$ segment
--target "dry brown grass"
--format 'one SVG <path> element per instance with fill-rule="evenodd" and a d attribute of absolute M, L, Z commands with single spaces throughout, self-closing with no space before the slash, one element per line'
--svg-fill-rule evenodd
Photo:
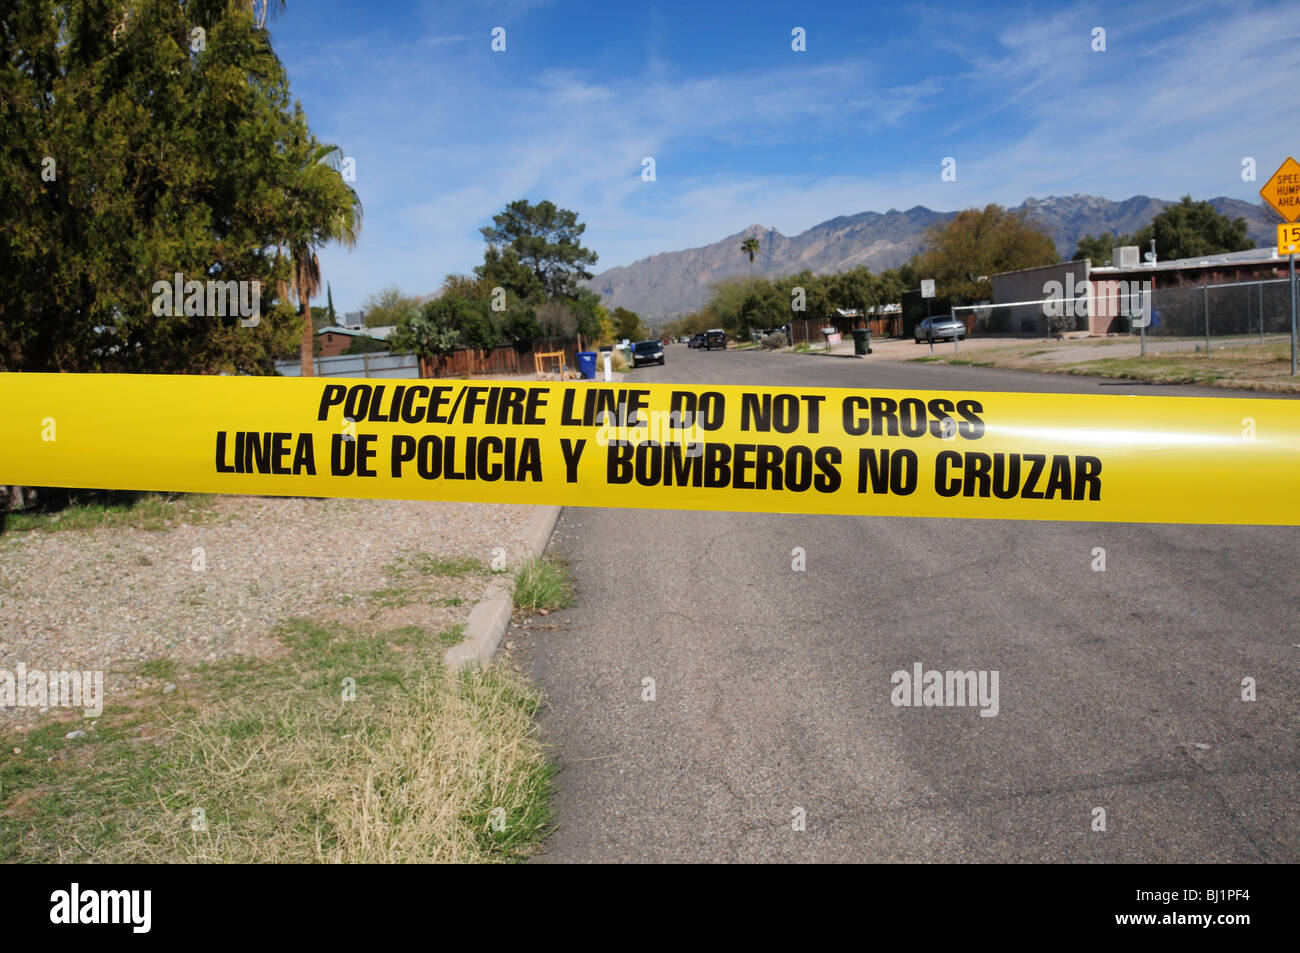
<path fill-rule="evenodd" d="M 168 801 L 181 809 L 157 810 L 154 821 L 131 833 L 112 854 L 141 862 L 187 862 L 468 863 L 507 858 L 510 846 L 533 840 L 548 819 L 537 801 L 549 775 L 531 715 L 530 692 L 514 675 L 491 669 L 458 676 L 440 669 L 423 674 L 376 717 L 350 717 L 342 711 L 300 711 L 287 704 L 272 710 L 252 709 L 202 719 L 182 730 L 181 737 L 192 756 L 171 789 Z M 206 830 L 192 831 L 193 807 L 204 810 Z M 224 729 L 233 723 L 250 729 L 233 736 Z"/>
<path fill-rule="evenodd" d="M 1290 345 L 1287 339 L 1272 338 L 1263 344 L 1241 339 L 1212 339 L 1209 354 L 1196 350 L 1200 341 L 1149 337 L 1147 356 L 1132 353 L 1138 345 L 1128 339 L 1089 339 L 1058 342 L 1024 342 L 986 347 L 957 355 L 945 353 L 919 359 L 926 362 L 945 363 L 1150 381 L 1171 384 L 1191 384 L 1285 393 L 1300 393 L 1300 381 L 1290 376 Z M 1116 356 L 1106 356 L 1109 351 L 1121 352 Z"/>
<path fill-rule="evenodd" d="M 60 725 L 48 725 L 13 743 L 23 754 L 0 762 L 0 861 L 64 860 L 116 863 L 498 862 L 523 859 L 536 850 L 549 828 L 552 767 L 539 741 L 534 717 L 541 695 L 519 676 L 498 664 L 454 673 L 441 665 L 441 653 L 460 631 L 433 633 L 415 626 L 366 635 L 339 625 L 298 620 L 281 633 L 288 652 L 280 659 L 225 662 L 177 677 L 185 688 L 143 704 L 107 710 L 84 740 L 70 746 Z M 343 678 L 355 678 L 355 700 L 343 700 Z"/>

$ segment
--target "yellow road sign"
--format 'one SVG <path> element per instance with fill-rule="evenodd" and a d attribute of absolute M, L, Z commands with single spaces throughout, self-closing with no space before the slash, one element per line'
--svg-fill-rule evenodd
<path fill-rule="evenodd" d="M 1292 223 L 1290 224 L 1278 224 L 1277 229 L 1277 235 L 1276 246 L 1280 255 L 1295 254 L 1300 254 L 1300 223 Z"/>
<path fill-rule="evenodd" d="M 1259 195 L 1288 222 L 1293 222 L 1300 217 L 1300 164 L 1293 157 L 1288 157 L 1260 190 Z"/>

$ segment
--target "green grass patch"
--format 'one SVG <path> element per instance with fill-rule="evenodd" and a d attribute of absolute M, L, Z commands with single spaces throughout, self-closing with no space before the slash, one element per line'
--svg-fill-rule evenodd
<path fill-rule="evenodd" d="M 451 607 L 463 606 L 467 600 L 459 596 L 444 597 L 432 595 L 425 591 L 409 586 L 392 586 L 370 591 L 367 595 L 367 600 L 373 607 L 386 609 L 403 607 L 417 603 Z"/>
<path fill-rule="evenodd" d="M 387 587 L 370 591 L 367 595 L 367 599 L 370 604 L 382 608 L 399 608 L 410 604 L 414 601 L 415 595 L 414 590 L 408 587 Z"/>
<path fill-rule="evenodd" d="M 1231 362 L 1224 360 L 1221 354 L 1213 354 L 1209 357 L 1195 352 L 1176 352 L 1171 354 L 1116 358 L 1106 358 L 1069 365 L 1069 372 L 1077 374 L 1093 374 L 1110 377 L 1123 377 L 1191 383 L 1221 379 L 1229 374 Z"/>
<path fill-rule="evenodd" d="M 95 723 L 58 721 L 0 739 L 0 862 L 156 863 L 161 862 L 492 862 L 520 860 L 532 853 L 551 826 L 552 769 L 535 734 L 539 693 L 520 678 L 495 666 L 452 673 L 441 664 L 445 648 L 463 638 L 463 625 L 436 632 L 414 625 L 371 634 L 342 625 L 297 618 L 277 632 L 287 651 L 275 659 L 236 659 L 198 666 L 186 673 L 183 692 L 142 696 L 108 707 Z M 136 671 L 161 678 L 176 674 L 175 666 L 147 662 Z M 88 730 L 85 739 L 65 738 L 72 727 Z"/>
<path fill-rule="evenodd" d="M 1109 339 L 1065 342 L 1053 348 L 1013 345 L 981 350 L 977 360 L 938 354 L 912 359 L 919 363 L 933 362 L 1002 367 L 1021 370 L 1146 381 L 1167 384 L 1224 386 L 1278 392 L 1300 392 L 1300 387 L 1289 375 L 1289 338 L 1277 337 L 1260 344 L 1253 338 L 1214 338 L 1208 355 L 1202 350 L 1172 346 L 1188 341 L 1200 343 L 1197 339 L 1149 337 L 1147 356 L 1095 357 L 1086 355 L 1106 352 L 1109 347 L 1135 344 L 1135 339 Z M 1045 354 L 1061 354 L 1063 348 L 1084 350 L 1077 360 L 1040 362 L 1033 359 Z"/>
<path fill-rule="evenodd" d="M 170 680 L 174 679 L 178 671 L 177 663 L 170 659 L 156 659 L 140 663 L 135 669 L 135 673 L 140 676 L 162 680 Z"/>
<path fill-rule="evenodd" d="M 437 576 L 447 578 L 459 578 L 484 572 L 486 568 L 481 560 L 470 557 L 433 556 L 428 554 L 419 553 L 413 555 L 398 557 L 395 561 L 384 566 L 382 572 L 392 577 L 400 577 L 407 574 L 414 574 L 422 576 Z"/>
<path fill-rule="evenodd" d="M 539 609 L 553 610 L 570 606 L 574 601 L 574 589 L 571 575 L 567 567 L 550 556 L 534 557 L 525 562 L 516 573 L 513 596 L 515 607 L 533 612 Z"/>
<path fill-rule="evenodd" d="M 1212 385 L 1281 390 L 1296 390 L 1290 375 L 1290 341 L 1283 339 L 1259 344 L 1255 343 L 1224 346 L 1215 340 L 1209 352 L 1182 349 L 1131 357 L 1105 358 L 1071 363 L 1060 369 L 1071 374 L 1151 381 L 1170 384 Z M 1148 339 L 1149 352 L 1159 351 L 1162 343 L 1159 339 Z"/>
<path fill-rule="evenodd" d="M 424 626 L 414 625 L 401 626 L 387 631 L 383 636 L 390 642 L 406 646 L 420 646 L 435 644 L 444 648 L 450 648 L 463 642 L 465 637 L 465 623 L 459 623 L 436 633 Z"/>
<path fill-rule="evenodd" d="M 432 575 L 455 578 L 482 572 L 485 568 L 482 561 L 469 557 L 437 557 L 421 554 L 411 560 L 412 569 L 422 575 Z"/>
<path fill-rule="evenodd" d="M 109 491 L 45 490 L 46 504 L 38 509 L 0 514 L 0 534 L 86 530 L 102 527 L 160 531 L 170 529 L 182 523 L 198 523 L 212 518 L 215 496 L 210 494 L 144 493 Z"/>

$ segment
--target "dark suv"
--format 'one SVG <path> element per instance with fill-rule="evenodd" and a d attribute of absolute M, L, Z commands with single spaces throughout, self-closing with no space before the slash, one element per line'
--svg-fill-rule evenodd
<path fill-rule="evenodd" d="M 715 329 L 705 332 L 703 347 L 707 349 L 721 348 L 726 350 L 727 344 L 727 336 L 724 331 Z"/>

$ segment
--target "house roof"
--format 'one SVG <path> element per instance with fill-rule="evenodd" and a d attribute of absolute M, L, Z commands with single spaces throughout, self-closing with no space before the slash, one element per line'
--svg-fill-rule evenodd
<path fill-rule="evenodd" d="M 869 308 L 867 313 L 871 315 L 880 315 L 885 314 L 900 313 L 902 309 L 901 304 L 897 303 L 889 303 Z M 843 318 L 863 317 L 863 313 L 861 309 L 850 309 L 836 308 L 835 310 L 838 315 Z"/>
<path fill-rule="evenodd" d="M 1286 260 L 1286 256 L 1279 256 L 1275 247 L 1269 246 L 1242 251 L 1164 261 L 1159 261 L 1154 265 L 1144 261 L 1135 267 L 1125 268 L 1114 266 L 1095 266 L 1090 269 L 1091 274 L 1103 273 L 1108 275 L 1125 273 L 1169 271 L 1228 265 L 1252 264 Z"/>
<path fill-rule="evenodd" d="M 386 326 L 362 328 L 358 329 L 332 325 L 318 329 L 317 334 L 334 333 L 351 337 L 366 337 L 379 340 L 386 340 L 390 333 L 394 330 L 396 326 Z"/>

